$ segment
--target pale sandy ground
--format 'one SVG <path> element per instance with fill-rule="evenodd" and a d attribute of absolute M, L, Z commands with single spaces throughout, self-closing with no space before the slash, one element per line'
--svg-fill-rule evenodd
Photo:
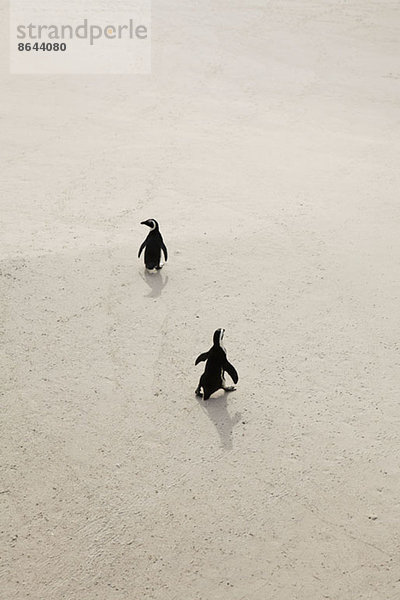
<path fill-rule="evenodd" d="M 1 598 L 45 600 L 391 600 L 400 598 L 400 530 L 399 285 L 399 52 L 400 6 L 390 1 L 167 1 L 153 3 L 153 76 L 8 77 L 6 37 L 2 42 L 1 113 L 2 138 L 1 287 L 3 314 L 1 474 Z M 210 346 L 213 329 L 225 326 L 228 356 L 241 375 L 237 391 L 204 404 L 193 395 L 202 368 L 193 366 L 195 357 Z M 159 218 L 171 259 L 159 277 L 147 277 L 135 254 L 146 232 L 139 222 L 150 217 Z"/>

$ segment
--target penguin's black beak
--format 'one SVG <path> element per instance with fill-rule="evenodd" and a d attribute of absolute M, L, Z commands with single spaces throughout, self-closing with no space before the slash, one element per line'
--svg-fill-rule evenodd
<path fill-rule="evenodd" d="M 139 224 L 145 225 L 151 227 L 151 225 L 149 221 L 150 220 L 145 220 L 147 221 L 143 221 Z"/>

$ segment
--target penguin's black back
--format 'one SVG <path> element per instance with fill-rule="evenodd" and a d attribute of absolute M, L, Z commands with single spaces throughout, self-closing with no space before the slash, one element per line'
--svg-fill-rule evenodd
<path fill-rule="evenodd" d="M 207 400 L 211 395 L 222 387 L 223 387 L 224 369 L 224 365 L 226 361 L 226 352 L 219 346 L 213 346 L 208 353 L 208 358 L 205 367 L 205 369 L 200 381 L 204 391 L 204 399 Z"/>
<path fill-rule="evenodd" d="M 224 350 L 219 346 L 213 346 L 209 351 L 207 360 L 205 368 L 205 373 L 210 376 L 219 374 L 222 378 L 222 370 L 226 360 L 226 354 Z"/>
<path fill-rule="evenodd" d="M 145 264 L 147 269 L 153 269 L 159 267 L 161 256 L 161 251 L 163 240 L 160 233 L 157 229 L 150 232 L 147 237 L 144 258 Z"/>

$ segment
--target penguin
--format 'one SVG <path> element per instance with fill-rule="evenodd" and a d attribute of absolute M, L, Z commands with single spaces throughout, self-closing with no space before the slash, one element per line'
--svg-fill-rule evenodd
<path fill-rule="evenodd" d="M 167 250 L 160 232 L 158 222 L 154 219 L 149 219 L 140 223 L 143 225 L 147 225 L 151 230 L 147 237 L 141 245 L 138 254 L 138 259 L 145 248 L 144 259 L 146 269 L 151 270 L 155 269 L 159 270 L 163 267 L 160 265 L 161 255 L 161 250 L 163 251 L 166 263 L 168 256 Z"/>
<path fill-rule="evenodd" d="M 235 384 L 238 382 L 238 374 L 233 365 L 228 362 L 225 348 L 222 343 L 225 331 L 224 329 L 218 329 L 214 332 L 213 339 L 213 345 L 209 351 L 199 355 L 195 361 L 195 365 L 202 361 L 206 361 L 205 370 L 200 379 L 199 384 L 195 392 L 197 396 L 201 396 L 201 389 L 203 389 L 203 399 L 208 400 L 213 393 L 222 388 L 226 391 L 234 391 L 236 388 L 232 386 L 228 387 L 225 382 L 224 375 L 225 370 L 229 374 Z"/>

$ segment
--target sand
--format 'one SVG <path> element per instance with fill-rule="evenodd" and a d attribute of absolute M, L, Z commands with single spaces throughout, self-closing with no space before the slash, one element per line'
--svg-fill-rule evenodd
<path fill-rule="evenodd" d="M 393 600 L 400 598 L 399 539 L 399 221 L 399 5 L 389 1 L 190 1 L 185 3 L 153 1 L 153 75 L 147 76 L 8 76 L 7 37 L 2 39 L 2 137 L 1 262 L 2 354 L 0 527 L 2 596 L 5 600 Z M 204 402 L 193 395 L 202 370 L 193 360 L 209 348 L 216 327 L 224 327 L 228 356 L 239 372 L 237 391 Z M 157 217 L 171 257 L 159 275 L 146 275 L 136 253 L 147 232 L 139 221 Z M 6 33 L 6 5 L 2 3 L 3 26 Z"/>

